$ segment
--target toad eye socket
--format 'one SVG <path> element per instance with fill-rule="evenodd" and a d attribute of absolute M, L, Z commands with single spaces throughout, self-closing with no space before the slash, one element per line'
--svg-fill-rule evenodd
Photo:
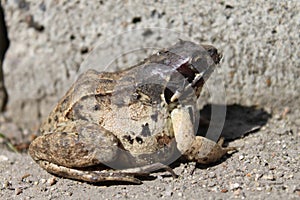
<path fill-rule="evenodd" d="M 207 45 L 206 47 L 205 45 L 205 48 L 208 54 L 213 60 L 215 64 L 218 64 L 220 61 L 222 57 L 222 54 L 218 52 L 218 51 L 215 47 Z"/>
<path fill-rule="evenodd" d="M 210 47 L 212 48 L 210 48 L 207 50 L 208 54 L 212 57 L 218 55 L 218 52 L 216 48 Z"/>

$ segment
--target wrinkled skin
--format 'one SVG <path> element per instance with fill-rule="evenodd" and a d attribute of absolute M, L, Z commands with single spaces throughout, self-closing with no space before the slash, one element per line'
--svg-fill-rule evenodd
<path fill-rule="evenodd" d="M 214 47 L 206 45 L 200 46 L 188 41 L 180 41 L 174 45 L 151 56 L 135 66 L 125 70 L 112 73 L 90 70 L 81 75 L 51 113 L 41 128 L 42 135 L 36 138 L 30 146 L 29 152 L 33 159 L 48 172 L 73 179 L 81 180 L 89 182 L 98 182 L 111 180 L 141 183 L 135 176 L 146 175 L 155 170 L 164 169 L 176 176 L 174 172 L 167 165 L 182 155 L 191 161 L 207 164 L 216 161 L 233 148 L 224 148 L 219 144 L 200 136 L 195 136 L 195 125 L 199 119 L 197 115 L 196 101 L 200 94 L 203 85 L 221 59 L 220 53 Z"/>

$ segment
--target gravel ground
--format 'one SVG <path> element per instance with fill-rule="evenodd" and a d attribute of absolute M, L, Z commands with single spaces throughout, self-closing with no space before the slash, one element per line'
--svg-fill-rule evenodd
<path fill-rule="evenodd" d="M 0 199 L 156 199 L 160 198 L 179 199 L 300 199 L 300 176 L 299 167 L 300 159 L 299 80 L 299 25 L 299 1 L 217 1 L 210 3 L 206 1 L 190 1 L 157 1 L 153 3 L 131 1 L 117 2 L 102 1 L 95 6 L 95 0 L 88 4 L 81 1 L 46 1 L 0 0 L 6 12 L 12 44 L 7 56 L 4 66 L 10 100 L 7 113 L 0 117 L 0 130 L 15 143 L 24 143 L 20 148 L 26 148 L 27 142 L 32 139 L 30 129 L 40 123 L 40 119 L 49 113 L 51 107 L 64 92 L 77 75 L 80 63 L 100 39 L 108 40 L 112 45 L 100 48 L 101 57 L 134 48 L 137 43 L 144 41 L 145 46 L 162 46 L 173 41 L 169 31 L 164 32 L 164 41 L 147 31 L 150 26 L 162 27 L 182 32 L 184 39 L 213 44 L 223 51 L 224 57 L 220 70 L 214 77 L 223 76 L 228 105 L 226 122 L 222 133 L 228 145 L 238 147 L 238 151 L 211 166 L 203 166 L 192 163 L 176 162 L 172 166 L 180 178 L 174 179 L 164 172 L 154 173 L 140 185 L 113 183 L 105 183 L 94 185 L 56 177 L 43 170 L 25 153 L 14 153 L 6 147 L 5 139 L 0 139 Z M 147 28 L 142 31 L 125 34 L 115 40 L 108 38 L 133 28 Z M 203 102 L 203 114 L 209 118 L 209 103 L 217 103 L 209 100 Z M 34 17 L 36 23 L 31 24 L 30 15 Z M 132 60 L 140 59 L 140 55 Z M 201 128 L 200 133 L 205 130 Z"/>
<path fill-rule="evenodd" d="M 94 185 L 56 177 L 43 170 L 26 154 L 16 154 L 2 148 L 0 155 L 0 198 L 5 199 L 118 199 L 156 199 L 160 198 L 175 199 L 227 199 L 231 198 L 244 199 L 300 199 L 300 174 L 299 165 L 300 161 L 299 146 L 300 138 L 299 117 L 283 110 L 282 114 L 271 117 L 263 110 L 233 105 L 228 107 L 228 114 L 223 133 L 225 137 L 230 131 L 235 130 L 236 136 L 241 136 L 247 129 L 251 130 L 258 125 L 263 125 L 260 130 L 248 133 L 241 137 L 229 140 L 229 145 L 238 147 L 238 151 L 226 157 L 218 163 L 210 166 L 199 166 L 192 163 L 177 162 L 172 166 L 180 178 L 174 179 L 166 172 L 153 173 L 149 179 L 143 181 L 142 185 L 131 185 L 116 183 L 105 183 Z"/>

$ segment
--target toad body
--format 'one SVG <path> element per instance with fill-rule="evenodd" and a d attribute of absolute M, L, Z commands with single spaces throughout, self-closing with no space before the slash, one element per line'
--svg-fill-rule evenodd
<path fill-rule="evenodd" d="M 90 182 L 113 181 L 123 181 L 135 183 L 141 183 L 135 176 L 147 175 L 154 170 L 165 169 L 175 176 L 175 173 L 167 166 L 181 156 L 191 161 L 206 164 L 216 161 L 233 148 L 223 148 L 222 145 L 201 136 L 195 136 L 199 119 L 196 103 L 204 84 L 222 57 L 214 46 L 204 45 L 198 45 L 192 42 L 181 40 L 169 48 L 160 51 L 134 66 L 128 69 L 115 72 L 98 72 L 94 70 L 89 70 L 80 76 L 60 101 L 41 127 L 41 135 L 32 142 L 29 148 L 29 152 L 33 159 L 43 168 L 49 172 L 60 176 Z"/>

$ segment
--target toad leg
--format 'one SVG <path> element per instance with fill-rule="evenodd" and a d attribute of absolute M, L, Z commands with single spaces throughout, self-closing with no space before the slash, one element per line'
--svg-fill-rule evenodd
<path fill-rule="evenodd" d="M 76 126 L 74 122 L 65 123 L 63 127 L 57 128 L 56 132 L 42 135 L 35 139 L 31 144 L 29 148 L 29 152 L 33 159 L 43 168 L 47 171 L 53 174 L 68 178 L 90 182 L 113 181 L 123 181 L 135 183 L 140 183 L 142 182 L 133 176 L 148 175 L 150 172 L 162 169 L 169 171 L 173 176 L 176 176 L 172 169 L 160 163 L 156 163 L 140 167 L 136 167 L 130 163 L 131 161 L 130 154 L 118 146 L 118 139 L 110 132 L 102 128 L 95 124 L 91 124 L 87 122 L 80 122 L 76 121 Z M 112 162 L 123 164 L 131 167 L 119 170 L 111 169 L 104 164 L 114 163 Z"/>
<path fill-rule="evenodd" d="M 36 138 L 31 144 L 29 148 L 29 153 L 35 161 L 43 160 L 60 165 L 71 168 L 92 166 L 103 163 L 108 163 L 113 161 L 117 158 L 118 152 L 118 140 L 113 134 L 105 129 L 98 126 L 97 125 L 82 121 L 78 121 L 76 122 L 66 122 L 54 130 L 54 132 L 44 134 Z"/>
<path fill-rule="evenodd" d="M 203 164 L 207 164 L 212 163 L 218 161 L 222 157 L 229 151 L 235 150 L 235 147 L 222 147 L 223 140 L 221 138 L 220 142 L 216 143 L 213 141 L 201 136 L 195 136 L 193 123 L 190 114 L 189 109 L 185 107 L 181 107 L 173 110 L 171 114 L 172 123 L 178 150 L 182 153 L 182 155 L 188 159 L 188 160 Z"/>

